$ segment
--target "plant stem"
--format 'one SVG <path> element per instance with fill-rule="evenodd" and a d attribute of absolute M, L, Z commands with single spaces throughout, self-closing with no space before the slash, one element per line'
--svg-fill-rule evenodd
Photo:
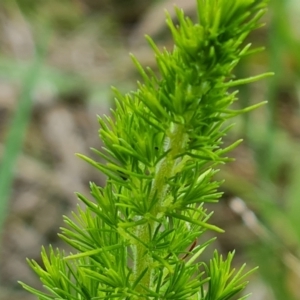
<path fill-rule="evenodd" d="M 157 166 L 152 185 L 152 190 L 150 194 L 150 198 L 155 195 L 158 200 L 156 205 L 155 205 L 150 213 L 155 219 L 159 219 L 164 210 L 165 203 L 168 187 L 167 179 L 175 175 L 175 168 L 181 159 L 182 158 L 175 159 L 176 156 L 182 152 L 186 145 L 187 140 L 187 136 L 182 125 L 172 123 L 165 139 L 165 151 L 169 151 L 166 157 L 161 160 Z M 137 288 L 138 292 L 144 291 L 142 286 L 149 288 L 151 288 L 153 284 L 153 259 L 149 250 L 141 243 L 136 243 L 134 251 L 134 280 L 148 267 L 147 271 L 141 280 L 140 284 Z M 145 245 L 151 245 L 152 235 L 158 225 L 154 219 L 149 219 L 148 223 L 138 227 L 135 234 Z"/>

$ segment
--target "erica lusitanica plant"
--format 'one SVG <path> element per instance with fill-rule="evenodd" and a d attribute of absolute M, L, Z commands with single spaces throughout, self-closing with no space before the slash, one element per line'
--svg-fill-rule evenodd
<path fill-rule="evenodd" d="M 225 148 L 222 140 L 232 126 L 225 126 L 230 118 L 260 106 L 262 103 L 237 111 L 229 107 L 237 98 L 236 86 L 252 82 L 272 74 L 268 73 L 244 79 L 236 79 L 232 71 L 242 58 L 262 49 L 251 49 L 251 45 L 243 43 L 248 34 L 262 25 L 259 21 L 266 9 L 267 0 L 197 0 L 198 23 L 194 23 L 179 9 L 175 8 L 177 15 L 176 26 L 167 13 L 167 23 L 174 41 L 174 50 L 159 50 L 151 38 L 147 39 L 155 54 L 158 72 L 144 67 L 132 56 L 133 61 L 142 78 L 137 90 L 124 95 L 114 88 L 116 106 L 111 116 L 99 117 L 100 129 L 99 134 L 104 146 L 100 151 L 94 150 L 99 156 L 99 162 L 82 155 L 78 155 L 107 176 L 106 185 L 102 187 L 90 183 L 91 196 L 77 195 L 84 204 L 86 209 L 79 208 L 72 218 L 65 217 L 66 228 L 62 228 L 61 238 L 74 248 L 74 252 L 68 254 L 50 247 L 48 251 L 42 248 L 43 267 L 31 260 L 27 261 L 39 277 L 44 287 L 41 292 L 21 282 L 24 288 L 42 300 L 59 299 L 77 300 L 124 299 L 128 300 L 151 299 L 155 300 L 176 299 L 226 300 L 235 298 L 246 286 L 245 276 L 249 274 L 243 267 L 236 271 L 231 268 L 233 253 L 224 258 L 215 250 L 209 262 L 203 261 L 201 255 L 214 239 L 203 241 L 205 231 L 222 232 L 223 230 L 210 223 L 211 212 L 206 210 L 205 203 L 216 203 L 222 194 L 218 190 L 221 183 L 214 180 L 218 165 L 231 161 L 225 154 L 239 144 L 240 140 Z"/>

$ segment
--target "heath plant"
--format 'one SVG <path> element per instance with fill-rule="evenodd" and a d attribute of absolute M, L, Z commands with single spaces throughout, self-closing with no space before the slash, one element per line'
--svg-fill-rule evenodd
<path fill-rule="evenodd" d="M 42 266 L 32 260 L 27 260 L 41 280 L 45 290 L 39 291 L 21 282 L 24 288 L 43 300 L 58 299 L 79 300 L 122 299 L 131 300 L 138 299 L 181 299 L 222 300 L 235 299 L 246 286 L 245 278 L 250 272 L 244 271 L 245 265 L 235 271 L 231 266 L 234 253 L 229 253 L 226 258 L 215 250 L 208 263 L 202 257 L 202 253 L 215 239 L 205 240 L 205 231 L 224 232 L 209 221 L 212 214 L 205 207 L 206 203 L 217 203 L 222 194 L 219 189 L 221 183 L 214 179 L 218 165 L 231 161 L 225 154 L 241 143 L 241 139 L 226 147 L 223 146 L 223 138 L 231 127 L 227 119 L 259 107 L 261 103 L 239 110 L 233 110 L 230 105 L 238 99 L 236 87 L 272 75 L 268 73 L 244 79 L 236 79 L 232 71 L 242 58 L 263 49 L 251 49 L 251 44 L 244 44 L 245 39 L 251 31 L 261 27 L 260 19 L 266 10 L 267 0 L 197 0 L 197 24 L 187 17 L 182 10 L 175 8 L 177 16 L 176 26 L 167 12 L 167 23 L 174 41 L 174 49 L 160 51 L 151 38 L 146 37 L 156 57 L 157 71 L 142 67 L 133 55 L 133 61 L 142 78 L 137 90 L 124 95 L 114 88 L 115 98 L 115 108 L 110 116 L 99 117 L 100 128 L 99 135 L 104 145 L 100 151 L 93 149 L 99 156 L 99 162 L 82 155 L 78 155 L 108 177 L 104 188 L 90 182 L 91 196 L 77 195 L 86 208 L 79 208 L 72 218 L 64 217 L 66 226 L 59 235 L 65 242 L 74 248 L 74 253 L 67 254 L 50 246 L 48 250 L 42 249 Z M 248 296 L 240 296 L 243 300 Z"/>

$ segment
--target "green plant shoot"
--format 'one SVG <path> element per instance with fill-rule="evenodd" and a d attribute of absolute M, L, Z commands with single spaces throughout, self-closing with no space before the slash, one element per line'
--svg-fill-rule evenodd
<path fill-rule="evenodd" d="M 201 255 L 214 239 L 199 243 L 197 239 L 207 231 L 223 232 L 223 230 L 210 223 L 211 212 L 206 211 L 205 204 L 217 202 L 222 193 L 218 191 L 221 183 L 214 180 L 217 165 L 230 161 L 226 154 L 242 141 L 238 141 L 227 147 L 223 147 L 222 139 L 232 127 L 223 125 L 228 119 L 258 107 L 262 103 L 236 111 L 230 105 L 237 100 L 237 91 L 232 88 L 272 75 L 268 73 L 244 79 L 235 79 L 233 69 L 243 57 L 261 51 L 243 43 L 249 33 L 262 25 L 259 20 L 266 10 L 267 0 L 197 0 L 198 23 L 194 24 L 180 9 L 176 8 L 178 26 L 167 13 L 167 24 L 172 34 L 175 46 L 172 51 L 165 50 L 161 52 L 150 37 L 146 37 L 155 54 L 158 72 L 142 67 L 133 55 L 132 59 L 142 77 L 136 91 L 123 95 L 115 89 L 116 106 L 111 115 L 98 118 L 101 127 L 99 134 L 104 144 L 101 151 L 94 150 L 99 156 L 99 162 L 82 155 L 78 155 L 107 176 L 106 186 L 102 187 L 90 183 L 91 198 L 78 194 L 78 198 L 85 204 L 85 209 L 79 208 L 72 218 L 65 217 L 66 228 L 62 228 L 61 238 L 74 248 L 74 253 L 66 254 L 50 247 L 49 251 L 42 249 L 43 267 L 31 260 L 27 261 L 40 278 L 45 291 L 39 291 L 23 283 L 24 288 L 42 300 L 59 299 L 78 300 L 123 299 L 130 300 L 151 299 L 156 300 L 173 299 L 227 300 L 237 296 L 246 286 L 244 266 L 239 270 L 231 269 L 233 253 L 224 258 L 216 250 L 208 264 L 201 260 Z"/>

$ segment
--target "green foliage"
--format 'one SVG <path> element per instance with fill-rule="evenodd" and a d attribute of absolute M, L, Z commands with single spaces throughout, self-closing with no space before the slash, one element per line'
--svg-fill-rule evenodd
<path fill-rule="evenodd" d="M 43 299 L 188 299 L 221 300 L 233 299 L 245 286 L 243 267 L 235 274 L 231 267 L 233 253 L 224 260 L 216 251 L 209 265 L 199 259 L 202 253 L 213 240 L 197 245 L 196 241 L 206 230 L 223 231 L 208 222 L 211 215 L 205 208 L 205 203 L 217 202 L 221 195 L 218 191 L 220 183 L 214 180 L 217 165 L 231 161 L 225 154 L 238 145 L 240 140 L 224 148 L 222 139 L 232 126 L 224 127 L 224 122 L 238 114 L 254 109 L 260 104 L 237 111 L 228 108 L 237 98 L 237 92 L 227 89 L 271 75 L 270 73 L 244 79 L 235 80 L 232 70 L 243 57 L 262 49 L 249 50 L 251 45 L 243 45 L 243 41 L 251 31 L 261 26 L 258 21 L 265 11 L 267 1 L 245 0 L 197 0 L 199 23 L 195 24 L 180 10 L 176 9 L 179 26 L 175 26 L 169 15 L 167 21 L 175 43 L 175 49 L 159 51 L 151 38 L 147 38 L 155 53 L 159 72 L 158 76 L 149 68 L 144 69 L 133 56 L 133 60 L 143 79 L 143 83 L 138 82 L 138 91 L 123 95 L 115 89 L 116 109 L 112 111 L 113 116 L 99 118 L 101 138 L 104 144 L 102 151 L 93 150 L 102 158 L 99 162 L 79 154 L 79 156 L 107 175 L 107 184 L 103 188 L 91 183 L 90 187 L 93 201 L 82 195 L 77 196 L 86 206 L 85 210 L 78 207 L 78 212 L 73 214 L 73 219 L 65 217 L 67 228 L 62 229 L 61 237 L 78 252 L 68 255 L 50 248 L 49 255 L 42 249 L 43 268 L 34 261 L 28 261 L 41 280 L 47 292 L 40 292 L 21 282 L 24 288 Z"/>

